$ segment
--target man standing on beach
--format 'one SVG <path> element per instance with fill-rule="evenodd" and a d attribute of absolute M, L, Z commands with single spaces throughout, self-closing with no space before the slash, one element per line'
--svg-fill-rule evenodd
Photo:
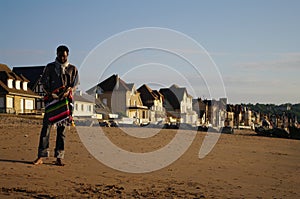
<path fill-rule="evenodd" d="M 55 61 L 47 65 L 44 70 L 40 81 L 42 85 L 48 99 L 45 103 L 45 107 L 49 103 L 55 99 L 60 99 L 65 98 L 74 90 L 78 83 L 78 72 L 77 68 L 73 65 L 69 64 L 68 60 L 69 50 L 67 46 L 62 45 L 57 48 L 56 54 L 57 56 Z M 49 157 L 49 144 L 50 132 L 52 125 L 49 121 L 49 117 L 47 113 L 45 113 L 43 121 L 43 125 L 41 130 L 39 143 L 38 150 L 38 158 L 32 163 L 35 165 L 43 164 L 43 157 Z M 57 158 L 55 164 L 61 166 L 65 165 L 61 162 L 64 157 L 65 130 L 65 125 L 64 123 L 57 126 L 56 144 L 54 156 Z M 61 88 L 65 88 L 62 93 L 54 93 L 56 90 Z"/>

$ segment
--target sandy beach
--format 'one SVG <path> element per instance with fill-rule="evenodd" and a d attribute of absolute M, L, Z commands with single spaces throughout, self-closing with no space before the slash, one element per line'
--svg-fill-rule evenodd
<path fill-rule="evenodd" d="M 198 153 L 206 133 L 197 131 L 196 136 L 188 150 L 176 161 L 167 167 L 148 173 L 128 173 L 119 171 L 106 166 L 91 155 L 81 141 L 75 127 L 67 130 L 65 166 L 61 167 L 53 164 L 54 158 L 52 152 L 50 157 L 45 160 L 43 165 L 33 166 L 32 161 L 36 158 L 39 135 L 41 127 L 41 120 L 0 116 L 0 123 L 0 170 L 0 181 L 1 185 L 0 198 L 300 198 L 300 140 L 273 138 L 256 136 L 253 131 L 235 130 L 234 134 L 222 134 L 212 151 L 203 159 L 198 159 Z M 163 129 L 158 134 L 146 139 L 135 138 L 124 133 L 118 128 L 105 128 L 105 133 L 111 141 L 124 150 L 141 153 L 159 149 L 172 140 L 176 134 L 176 130 Z M 52 129 L 50 147 L 51 153 L 54 149 L 56 132 Z M 140 127 L 132 130 L 141 131 Z"/>

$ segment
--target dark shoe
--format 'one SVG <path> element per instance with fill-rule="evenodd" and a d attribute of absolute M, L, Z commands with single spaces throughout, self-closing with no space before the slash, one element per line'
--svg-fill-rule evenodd
<path fill-rule="evenodd" d="M 38 165 L 43 164 L 43 161 L 41 157 L 38 158 L 34 161 L 33 162 L 34 165 Z"/>
<path fill-rule="evenodd" d="M 57 158 L 57 161 L 56 159 L 55 165 L 59 166 L 63 166 L 66 165 L 62 162 L 61 158 Z"/>

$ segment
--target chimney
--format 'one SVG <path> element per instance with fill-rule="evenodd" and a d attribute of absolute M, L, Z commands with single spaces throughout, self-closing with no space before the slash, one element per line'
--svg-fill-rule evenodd
<path fill-rule="evenodd" d="M 119 81 L 120 79 L 118 73 L 116 76 L 116 83 L 114 89 L 118 89 L 119 87 Z"/>

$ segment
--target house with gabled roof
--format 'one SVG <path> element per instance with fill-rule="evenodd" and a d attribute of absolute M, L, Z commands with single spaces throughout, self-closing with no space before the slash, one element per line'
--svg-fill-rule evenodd
<path fill-rule="evenodd" d="M 193 110 L 195 110 L 196 111 L 198 115 L 199 125 L 208 125 L 208 120 L 207 116 L 208 112 L 208 104 L 204 102 L 205 101 L 200 98 L 196 98 L 198 99 L 193 99 Z"/>
<path fill-rule="evenodd" d="M 42 84 L 40 82 L 41 77 L 43 73 L 45 66 L 24 66 L 22 67 L 13 67 L 13 72 L 19 75 L 21 75 L 25 77 L 29 80 L 28 86 L 31 90 L 37 94 L 42 97 L 45 95 Z M 44 103 L 43 98 L 40 98 L 36 100 L 36 108 L 37 110 L 41 110 L 44 106 Z"/>
<path fill-rule="evenodd" d="M 94 101 L 93 97 L 86 94 L 81 91 L 78 91 L 73 94 L 74 103 L 73 114 L 74 117 L 83 118 L 91 118 L 95 116 L 94 105 L 95 104 Z"/>
<path fill-rule="evenodd" d="M 160 121 L 164 121 L 166 116 L 165 112 L 165 108 L 163 106 L 163 96 L 160 92 L 156 90 L 152 90 L 150 87 L 145 84 L 140 87 L 136 90 L 140 93 L 140 96 L 144 106 L 147 106 L 149 110 L 149 119 L 151 123 L 155 123 Z"/>
<path fill-rule="evenodd" d="M 215 127 L 220 127 L 224 126 L 226 117 L 227 110 L 226 112 L 227 106 L 227 98 L 221 98 L 218 100 L 213 99 L 209 100 L 203 100 L 203 104 L 204 102 L 207 106 L 208 107 L 207 110 L 206 115 L 207 113 L 206 120 L 206 124 Z"/>
<path fill-rule="evenodd" d="M 163 94 L 164 98 L 164 106 L 166 110 L 167 114 L 168 117 L 173 118 L 174 118 L 181 123 L 185 123 L 194 125 L 197 124 L 198 119 L 198 115 L 197 114 L 193 109 L 192 96 L 188 94 L 187 89 L 183 87 L 180 87 L 174 84 L 169 88 L 163 88 L 158 91 Z"/>
<path fill-rule="evenodd" d="M 36 100 L 42 98 L 33 92 L 28 86 L 30 81 L 24 76 L 22 74 L 18 75 L 11 70 L 8 66 L 4 64 L 0 64 L 0 112 L 4 113 L 23 114 L 32 114 L 36 113 Z"/>
<path fill-rule="evenodd" d="M 137 124 L 144 124 L 149 122 L 149 118 L 148 107 L 143 105 L 142 101 L 140 97 L 140 93 L 136 89 L 134 83 L 127 83 L 120 78 L 119 75 L 114 74 L 90 89 L 85 92 L 89 94 L 96 96 L 97 100 L 99 98 L 103 104 L 109 107 L 111 113 L 135 119 Z"/>

